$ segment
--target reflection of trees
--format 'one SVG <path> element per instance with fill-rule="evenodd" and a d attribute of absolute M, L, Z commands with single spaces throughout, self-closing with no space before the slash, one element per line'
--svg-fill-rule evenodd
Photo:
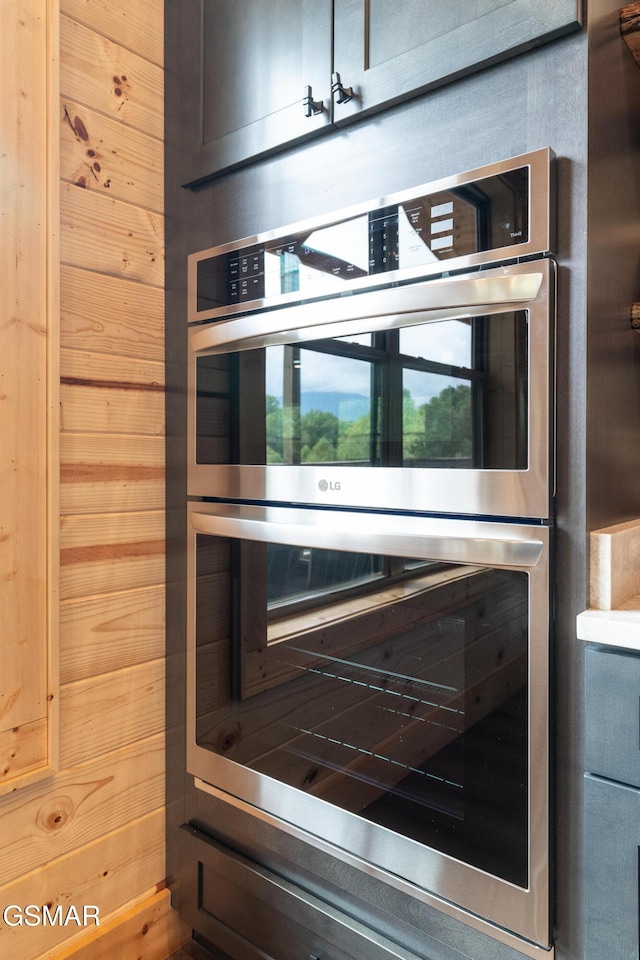
<path fill-rule="evenodd" d="M 301 417 L 298 412 L 287 410 L 284 414 L 277 398 L 268 395 L 266 413 L 267 463 L 283 463 L 283 419 L 287 421 L 286 428 L 290 435 L 300 434 L 300 458 L 302 463 L 369 461 L 371 448 L 371 428 L 370 415 L 366 414 L 351 421 L 345 421 L 326 411 L 312 410 Z M 417 406 L 408 390 L 403 390 L 403 457 L 405 461 L 445 458 L 466 458 L 472 455 L 471 419 L 471 388 L 467 383 L 454 386 L 448 386 L 426 403 Z"/>
<path fill-rule="evenodd" d="M 471 417 L 471 387 L 465 383 L 455 386 L 448 386 L 426 403 L 416 408 L 411 397 L 405 390 L 403 415 L 404 459 L 419 460 L 445 458 L 469 458 L 472 452 Z"/>

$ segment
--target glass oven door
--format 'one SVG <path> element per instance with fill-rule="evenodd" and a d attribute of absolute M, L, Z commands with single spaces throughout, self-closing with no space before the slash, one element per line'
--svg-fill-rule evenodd
<path fill-rule="evenodd" d="M 188 442 L 190 495 L 452 514 L 535 518 L 549 516 L 551 489 L 552 360 L 554 267 L 548 260 L 355 295 L 332 301 L 295 306 L 195 328 L 191 334 Z"/>
<path fill-rule="evenodd" d="M 547 527 L 347 512 L 195 502 L 189 503 L 189 773 L 271 816 L 286 830 L 298 830 L 329 845 L 335 855 L 355 857 L 368 872 L 377 871 L 387 882 L 408 884 L 415 896 L 434 897 L 545 947 L 549 945 L 548 796 L 549 532 Z"/>

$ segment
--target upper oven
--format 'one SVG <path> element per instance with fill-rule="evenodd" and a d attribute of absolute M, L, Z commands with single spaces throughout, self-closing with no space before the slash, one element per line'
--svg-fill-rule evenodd
<path fill-rule="evenodd" d="M 189 360 L 188 489 L 191 496 L 494 517 L 548 518 L 553 490 L 552 438 L 555 265 L 546 255 L 552 251 L 552 153 L 544 150 L 316 220 L 192 255 L 189 266 L 190 355 Z"/>

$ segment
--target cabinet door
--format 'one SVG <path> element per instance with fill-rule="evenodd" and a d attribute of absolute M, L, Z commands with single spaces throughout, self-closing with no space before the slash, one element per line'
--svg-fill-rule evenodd
<path fill-rule="evenodd" d="M 640 790 L 587 775 L 585 781 L 585 866 L 584 870 L 585 938 L 584 960 L 637 960 L 639 953 L 639 895 L 638 872 L 640 857 Z"/>
<path fill-rule="evenodd" d="M 640 656 L 624 650 L 596 649 L 589 647 L 586 652 L 585 665 L 585 767 L 591 773 L 614 780 L 640 787 Z"/>
<path fill-rule="evenodd" d="M 185 182 L 194 183 L 300 141 L 320 132 L 330 122 L 331 78 L 331 0 L 272 0 L 268 3 L 251 0 L 190 0 L 176 5 L 174 28 L 182 35 L 175 40 L 184 63 L 177 62 L 178 73 L 186 72 L 183 106 L 187 118 L 183 128 L 188 141 L 185 145 Z M 314 105 L 305 106 L 307 87 Z M 190 38 L 185 49 L 185 30 Z"/>
<path fill-rule="evenodd" d="M 386 105 L 398 102 L 574 29 L 580 25 L 581 0 L 449 0 L 403 0 L 402 4 L 390 3 L 386 0 L 335 0 L 334 70 L 338 71 L 343 88 L 352 87 L 354 95 L 348 102 L 338 103 L 339 93 L 334 91 L 334 123 L 340 124 Z"/>

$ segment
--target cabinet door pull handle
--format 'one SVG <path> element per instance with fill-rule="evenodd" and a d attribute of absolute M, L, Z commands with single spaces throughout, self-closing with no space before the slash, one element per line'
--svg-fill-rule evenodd
<path fill-rule="evenodd" d="M 341 104 L 348 102 L 355 97 L 355 95 L 352 87 L 344 87 L 341 81 L 340 74 L 336 72 L 332 74 L 332 93 L 336 98 L 337 103 Z"/>
<path fill-rule="evenodd" d="M 305 114 L 307 118 L 322 113 L 324 109 L 324 104 L 322 100 L 318 101 L 313 100 L 312 88 L 310 85 L 306 85 L 303 100 L 303 105 L 305 109 Z"/>

